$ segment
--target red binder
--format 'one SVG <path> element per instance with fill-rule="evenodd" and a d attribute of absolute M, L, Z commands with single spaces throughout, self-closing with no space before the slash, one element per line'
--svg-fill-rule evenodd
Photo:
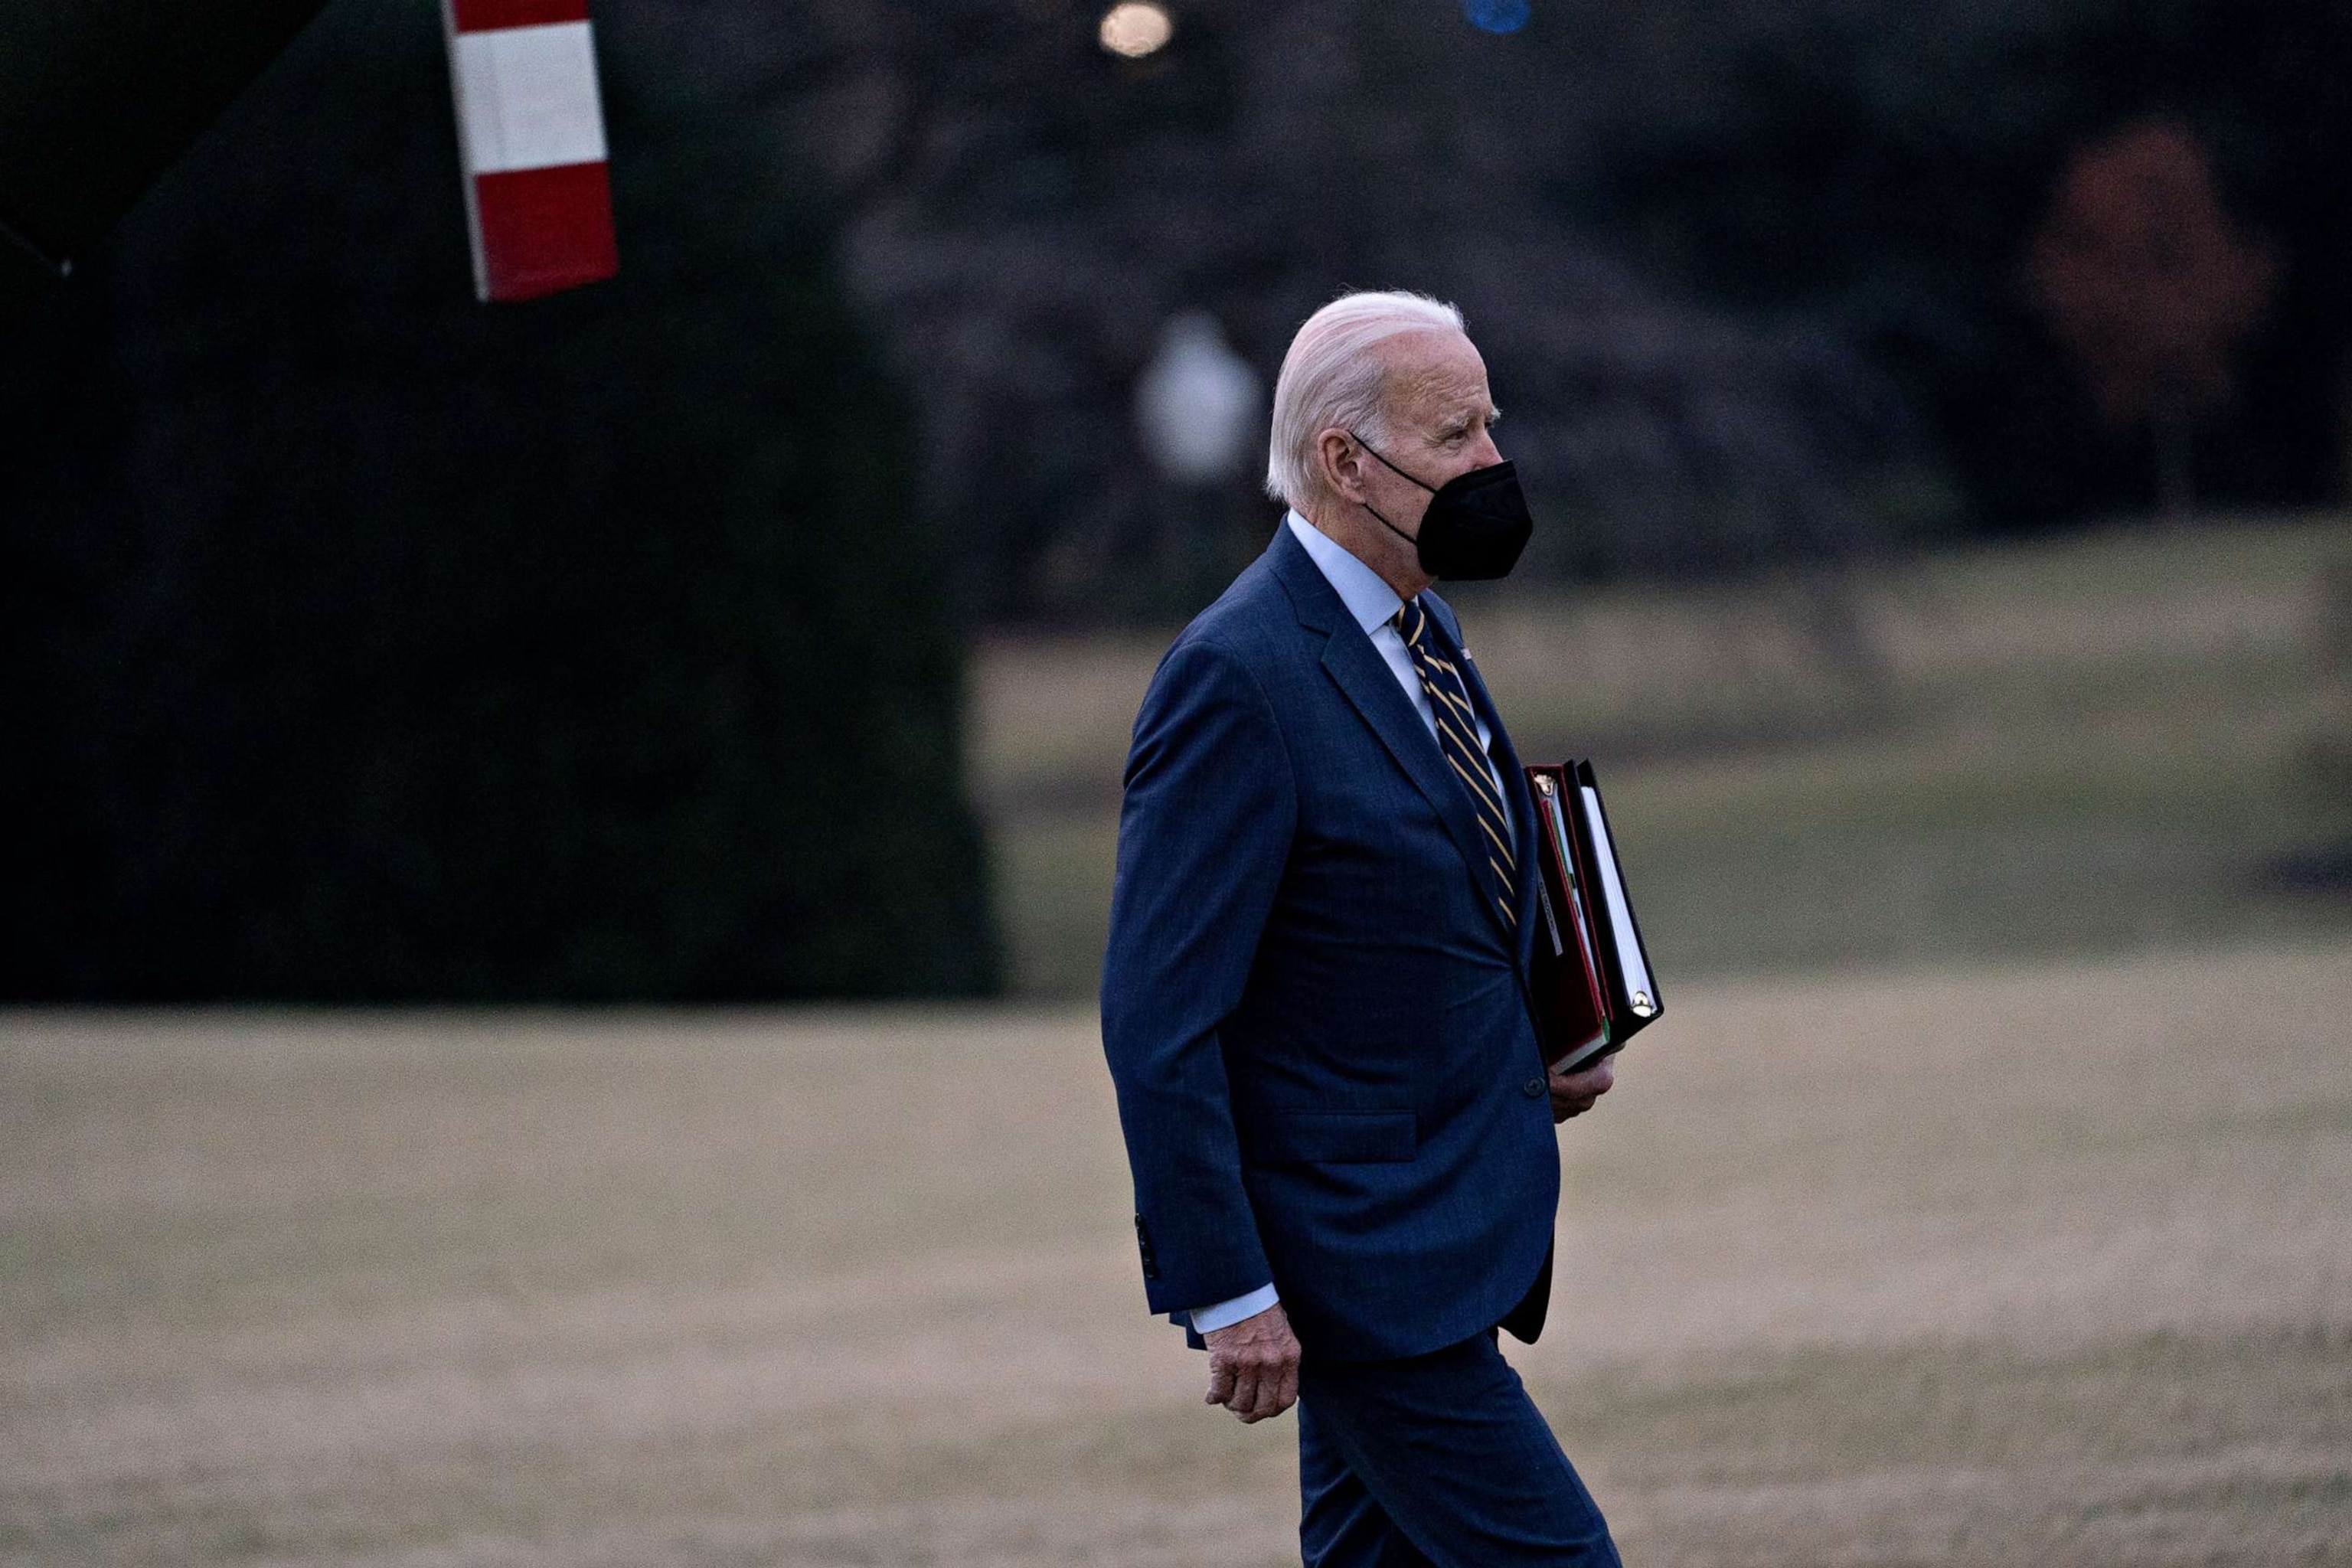
<path fill-rule="evenodd" d="M 1663 1013 L 1662 998 L 1633 910 L 1595 776 L 1588 761 L 1559 764 L 1528 764 L 1525 769 L 1535 810 L 1538 912 L 1532 979 L 1538 1022 L 1547 1062 L 1559 1070 L 1574 1070 L 1615 1049 Z"/>

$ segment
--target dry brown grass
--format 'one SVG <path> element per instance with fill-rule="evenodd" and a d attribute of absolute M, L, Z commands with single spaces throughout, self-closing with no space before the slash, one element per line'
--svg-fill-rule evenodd
<path fill-rule="evenodd" d="M 1197 1405 L 1198 1363 L 1141 1310 L 1127 1235 L 1124 1167 L 1090 1019 L 1081 1013 L 887 1011 L 737 1016 L 14 1017 L 0 1034 L 0 1563 L 429 1564 L 1273 1563 L 1295 1560 L 1290 1426 L 1245 1429 Z M 1516 1356 L 1640 1564 L 2352 1563 L 2352 947 L 2037 967 L 1684 988 L 1601 1111 L 1564 1130 L 1563 1276 L 1545 1342 Z"/>

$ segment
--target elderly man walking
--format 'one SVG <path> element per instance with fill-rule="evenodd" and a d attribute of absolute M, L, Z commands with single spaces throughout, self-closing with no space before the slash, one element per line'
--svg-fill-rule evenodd
<path fill-rule="evenodd" d="M 1554 1123 L 1590 1109 L 1612 1082 L 1611 1059 L 1571 1076 L 1547 1073 L 1531 1012 L 1528 978 L 1535 925 L 1531 806 L 1517 755 L 1434 581 L 1505 574 L 1531 527 L 1512 468 L 1496 451 L 1486 369 L 1454 308 L 1409 293 L 1344 296 L 1309 318 L 1290 345 L 1275 394 L 1267 488 L 1290 506 L 1266 552 L 1175 640 L 1144 697 L 1129 756 L 1102 999 L 1104 1037 L 1134 1178 L 1137 1235 L 1150 1307 L 1180 1321 L 1210 1352 L 1209 1400 L 1254 1423 L 1298 1405 L 1303 1556 L 1309 1565 L 1616 1563 L 1603 1518 L 1498 1347 L 1497 1327 L 1532 1342 L 1547 1312 L 1559 1173 Z"/>

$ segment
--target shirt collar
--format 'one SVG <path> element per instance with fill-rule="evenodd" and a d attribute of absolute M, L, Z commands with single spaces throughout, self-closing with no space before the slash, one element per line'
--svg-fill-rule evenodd
<path fill-rule="evenodd" d="M 1367 635 L 1393 619 L 1403 602 L 1376 572 L 1293 510 L 1286 517 L 1286 523 L 1361 628 Z"/>

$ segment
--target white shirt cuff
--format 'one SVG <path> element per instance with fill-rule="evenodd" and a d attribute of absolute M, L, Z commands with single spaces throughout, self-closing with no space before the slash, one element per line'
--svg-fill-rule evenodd
<path fill-rule="evenodd" d="M 1194 1331 L 1204 1334 L 1255 1316 L 1278 1303 L 1279 1298 L 1275 1285 L 1270 1282 L 1255 1290 L 1219 1303 L 1192 1310 L 1188 1318 Z"/>

